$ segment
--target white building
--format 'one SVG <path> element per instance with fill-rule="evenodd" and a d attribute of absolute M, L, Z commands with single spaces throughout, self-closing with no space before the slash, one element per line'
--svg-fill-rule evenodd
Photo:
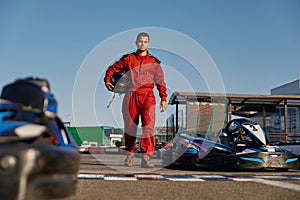
<path fill-rule="evenodd" d="M 288 83 L 285 84 L 272 89 L 271 90 L 271 94 L 282 95 L 300 95 L 300 79 L 296 80 L 292 82 Z"/>

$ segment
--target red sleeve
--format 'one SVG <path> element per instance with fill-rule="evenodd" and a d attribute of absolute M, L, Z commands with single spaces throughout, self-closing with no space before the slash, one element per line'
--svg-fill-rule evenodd
<path fill-rule="evenodd" d="M 110 82 L 111 76 L 115 73 L 124 71 L 124 55 L 120 60 L 116 61 L 113 65 L 109 66 L 107 70 L 104 78 L 104 82 L 106 83 Z"/>
<path fill-rule="evenodd" d="M 155 84 L 159 92 L 159 95 L 161 99 L 161 101 L 165 101 L 167 100 L 166 85 L 165 81 L 164 80 L 164 74 L 162 68 L 160 64 L 157 64 L 157 68 L 155 76 Z"/>

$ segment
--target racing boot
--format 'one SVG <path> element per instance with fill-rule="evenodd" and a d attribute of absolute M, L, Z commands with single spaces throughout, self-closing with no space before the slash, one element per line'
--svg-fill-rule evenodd
<path fill-rule="evenodd" d="M 141 166 L 143 168 L 154 168 L 154 164 L 152 162 L 151 164 L 150 157 L 149 155 L 145 155 L 142 157 Z"/>
<path fill-rule="evenodd" d="M 126 159 L 124 161 L 124 166 L 132 167 L 133 165 L 134 154 L 129 154 L 131 153 L 127 154 Z"/>

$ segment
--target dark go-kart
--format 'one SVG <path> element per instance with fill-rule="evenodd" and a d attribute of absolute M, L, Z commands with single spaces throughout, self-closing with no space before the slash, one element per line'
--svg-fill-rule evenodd
<path fill-rule="evenodd" d="M 162 165 L 169 167 L 190 167 L 198 169 L 219 170 L 271 170 L 286 171 L 290 169 L 298 169 L 299 165 L 298 156 L 292 153 L 292 151 L 287 149 L 269 145 L 269 144 L 266 134 L 259 124 L 244 118 L 240 119 L 235 119 L 229 122 L 224 129 L 220 131 L 216 141 L 209 140 L 192 133 L 188 134 L 178 133 L 176 137 L 173 140 L 173 145 L 172 145 L 162 152 Z"/>
<path fill-rule="evenodd" d="M 57 104 L 46 79 L 28 78 L 18 80 L 13 83 L 6 85 L 2 90 L 0 102 L 0 199 L 10 200 L 41 199 L 69 199 L 75 197 L 77 179 L 77 175 L 79 168 L 79 162 L 80 156 L 76 144 L 70 134 L 68 133 L 60 119 L 56 114 L 57 110 Z"/>

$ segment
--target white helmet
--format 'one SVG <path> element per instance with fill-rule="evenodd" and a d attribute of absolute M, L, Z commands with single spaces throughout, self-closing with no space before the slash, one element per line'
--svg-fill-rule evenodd
<path fill-rule="evenodd" d="M 113 92 L 116 93 L 125 93 L 128 88 L 129 83 L 129 79 L 128 75 L 124 72 L 120 72 L 113 74 L 111 78 L 111 82 L 114 86 L 114 88 Z"/>

